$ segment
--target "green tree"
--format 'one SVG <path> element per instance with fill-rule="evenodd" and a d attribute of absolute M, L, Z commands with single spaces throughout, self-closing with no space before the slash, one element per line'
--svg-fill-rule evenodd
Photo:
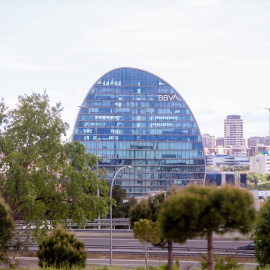
<path fill-rule="evenodd" d="M 16 108 L 12 110 L 2 110 L 2 116 L 0 139 L 0 149 L 4 156 L 0 163 L 0 167 L 3 171 L 0 185 L 2 194 L 12 210 L 12 216 L 14 220 L 23 220 L 27 223 L 33 222 L 37 225 L 35 235 L 39 236 L 42 232 L 39 228 L 43 221 L 50 220 L 54 225 L 63 220 L 71 219 L 82 226 L 89 219 L 93 219 L 100 215 L 102 217 L 107 216 L 110 201 L 107 182 L 90 169 L 96 164 L 96 157 L 86 152 L 84 146 L 77 142 L 63 142 L 62 138 L 66 133 L 68 126 L 61 118 L 61 103 L 51 107 L 48 96 L 45 91 L 42 95 L 34 93 L 30 96 L 19 96 Z M 100 196 L 96 195 L 99 186 Z M 3 103 L 1 108 L 5 108 Z"/>
<path fill-rule="evenodd" d="M 164 201 L 166 196 L 168 196 L 168 194 L 164 193 L 160 193 L 152 197 L 150 197 L 134 205 L 130 210 L 129 216 L 131 227 L 133 228 L 135 223 L 142 219 L 147 219 L 155 223 L 158 219 L 159 212 Z M 161 237 L 161 235 L 159 236 L 160 240 L 157 244 L 156 242 L 151 243 L 155 246 L 159 246 L 162 248 L 168 247 L 168 263 L 169 261 L 172 265 L 172 241 L 168 241 L 165 239 Z"/>
<path fill-rule="evenodd" d="M 164 193 L 159 193 L 153 197 L 149 197 L 148 199 L 143 200 L 140 202 L 136 204 L 130 209 L 129 216 L 131 227 L 133 228 L 135 222 L 139 221 L 141 219 L 148 219 L 154 222 L 156 222 L 158 218 L 159 211 L 165 199 L 166 194 Z"/>
<path fill-rule="evenodd" d="M 134 198 L 132 198 L 128 200 L 125 202 L 125 201 L 127 198 L 127 194 L 125 189 L 121 189 L 121 186 L 119 185 L 114 185 L 112 191 L 112 197 L 115 201 L 115 205 L 113 205 L 112 210 L 112 217 L 115 218 L 128 218 L 130 208 L 134 205 L 136 204 L 137 200 Z"/>
<path fill-rule="evenodd" d="M 258 217 L 255 224 L 254 231 L 252 238 L 253 239 L 256 246 L 255 249 L 255 256 L 258 262 L 260 267 L 265 268 L 269 267 L 270 263 L 270 201 L 268 200 L 260 210 L 259 213 Z"/>
<path fill-rule="evenodd" d="M 39 250 L 37 254 L 39 259 L 39 266 L 43 268 L 48 267 L 54 267 L 64 269 L 72 269 L 73 266 L 77 267 L 84 268 L 87 255 L 87 253 L 85 250 L 85 246 L 83 241 L 76 238 L 75 234 L 71 233 L 64 229 L 62 225 L 58 224 L 57 229 L 52 230 L 49 235 L 44 236 L 42 240 L 39 244 Z"/>
<path fill-rule="evenodd" d="M 213 233 L 222 234 L 230 231 L 237 230 L 243 233 L 247 233 L 251 231 L 256 214 L 253 204 L 253 196 L 247 191 L 230 186 L 225 186 L 221 188 L 213 187 L 190 186 L 185 189 L 178 191 L 167 198 L 163 204 L 160 213 L 158 221 L 160 225 L 162 236 L 167 239 L 182 243 L 188 239 L 200 236 L 206 236 L 208 244 L 208 261 L 209 269 L 212 270 L 214 261 L 213 254 L 213 246 L 212 241 Z M 170 269 L 168 263 L 168 269 Z"/>
<path fill-rule="evenodd" d="M 269 177 L 269 175 L 260 173 L 250 173 L 248 174 L 247 175 L 247 185 L 249 189 L 257 189 L 261 190 L 268 189 L 270 184 Z"/>
<path fill-rule="evenodd" d="M 247 171 L 249 170 L 249 166 L 223 166 L 225 167 L 221 167 L 221 171 L 233 172 L 240 171 Z"/>
<path fill-rule="evenodd" d="M 133 227 L 134 237 L 140 240 L 141 243 L 144 244 L 145 252 L 145 257 L 146 269 L 148 270 L 147 251 L 148 246 L 146 245 L 149 243 L 156 243 L 156 244 L 160 242 L 160 233 L 159 228 L 157 224 L 157 222 L 153 222 L 150 220 L 146 219 L 142 219 L 136 222 L 135 222 Z"/>
<path fill-rule="evenodd" d="M 5 264 L 11 266 L 12 264 L 9 259 L 8 253 L 7 252 L 9 247 L 9 243 L 13 236 L 14 223 L 12 218 L 11 216 L 11 212 L 9 206 L 5 203 L 4 199 L 0 197 L 0 261 Z"/>

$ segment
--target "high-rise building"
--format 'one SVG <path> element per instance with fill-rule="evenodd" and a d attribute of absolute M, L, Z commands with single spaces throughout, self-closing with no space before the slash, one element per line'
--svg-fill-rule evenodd
<path fill-rule="evenodd" d="M 223 147 L 224 147 L 224 137 L 217 137 L 216 140 L 216 147 L 220 147 L 218 146 Z"/>
<path fill-rule="evenodd" d="M 214 148 L 215 146 L 215 136 L 211 136 L 210 134 L 202 134 L 202 139 L 203 147 L 206 148 Z"/>
<path fill-rule="evenodd" d="M 243 146 L 243 121 L 240 116 L 241 115 L 228 115 L 226 119 L 224 121 L 224 146 L 227 147 L 238 147 Z"/>
<path fill-rule="evenodd" d="M 91 88 L 84 99 L 76 121 L 73 139 L 82 143 L 87 151 L 98 155 L 101 160 L 99 164 L 99 168 L 105 168 L 107 172 L 106 179 L 110 181 L 116 176 L 116 183 L 126 190 L 129 197 L 145 195 L 149 192 L 167 190 L 173 186 L 184 187 L 190 183 L 197 184 L 203 184 L 205 176 L 205 160 L 199 127 L 190 109 L 179 93 L 175 89 L 162 79 L 148 72 L 133 68 L 118 68 L 103 75 Z M 116 175 L 117 171 L 124 166 L 133 166 L 122 170 Z"/>

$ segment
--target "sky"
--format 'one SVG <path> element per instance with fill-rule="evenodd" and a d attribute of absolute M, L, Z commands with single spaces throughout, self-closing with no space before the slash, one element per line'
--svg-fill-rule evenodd
<path fill-rule="evenodd" d="M 46 89 L 52 105 L 60 101 L 63 107 L 62 118 L 71 125 L 67 136 L 71 136 L 78 110 L 90 88 L 104 73 L 119 67 L 133 67 L 148 71 L 162 78 L 176 89 L 189 106 L 196 119 L 202 134 L 206 133 L 219 137 L 224 135 L 224 120 L 227 115 L 235 114 L 240 115 L 244 123 L 244 137 L 269 135 L 269 111 L 264 108 L 270 108 L 270 0 L 264 0 L 161 0 L 4 0 L 0 0 L 0 96 L 10 108 L 14 108 L 19 95 L 30 95 L 34 92 L 41 93 Z"/>

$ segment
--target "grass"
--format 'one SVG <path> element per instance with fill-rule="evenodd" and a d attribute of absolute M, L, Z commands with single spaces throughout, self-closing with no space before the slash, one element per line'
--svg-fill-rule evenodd
<path fill-rule="evenodd" d="M 127 270 L 132 269 L 134 270 L 134 268 L 128 267 L 114 266 L 110 266 L 94 265 L 90 265 L 85 268 L 82 269 L 84 270 Z M 51 268 L 53 267 L 42 268 L 39 267 L 35 268 L 30 268 L 32 270 L 65 270 L 67 269 Z M 29 270 L 29 268 L 20 268 L 16 268 L 16 270 Z M 70 270 L 83 270 L 80 268 L 78 268 L 74 267 Z M 0 270 L 10 270 L 10 268 L 0 268 Z"/>

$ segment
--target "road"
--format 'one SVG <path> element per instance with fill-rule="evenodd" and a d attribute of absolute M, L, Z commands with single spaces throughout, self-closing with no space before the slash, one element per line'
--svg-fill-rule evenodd
<path fill-rule="evenodd" d="M 134 239 L 132 233 L 124 234 L 114 232 L 113 235 L 113 265 L 132 267 L 144 266 L 146 262 L 142 259 L 117 259 L 116 255 L 123 252 L 139 252 L 142 256 L 144 253 L 144 246 L 136 239 Z M 95 257 L 87 260 L 86 264 L 109 265 L 109 236 L 108 232 L 103 235 L 85 231 L 76 231 L 77 237 L 83 240 L 86 246 L 87 251 Z M 200 253 L 206 253 L 207 241 L 203 239 L 195 239 L 193 240 L 189 240 L 183 244 L 174 243 L 174 252 L 188 253 L 197 250 L 201 250 L 197 252 L 198 256 L 194 257 L 194 260 L 186 261 L 181 259 L 180 264 L 180 269 L 189 269 L 191 270 L 200 268 Z M 214 249 L 223 249 L 224 252 L 227 248 L 230 250 L 248 244 L 251 240 L 242 240 L 236 241 L 232 239 L 214 239 L 213 244 Z M 161 251 L 165 256 L 149 256 L 149 265 L 157 266 L 166 264 L 167 262 L 166 258 L 167 250 L 163 250 L 159 248 L 153 248 L 151 244 L 149 244 L 149 254 Z M 255 269 L 257 265 L 254 261 L 248 260 L 251 262 L 243 264 L 243 269 Z M 37 250 L 37 246 L 33 246 L 29 250 Z M 99 256 L 93 255 L 101 253 L 105 255 Z M 25 258 L 19 258 L 20 261 Z M 31 258 L 26 258 L 24 260 L 28 260 Z M 189 249 L 191 251 L 184 251 Z"/>
<path fill-rule="evenodd" d="M 143 245 L 138 240 L 131 237 L 125 237 L 127 238 L 119 237 L 113 237 L 113 246 L 118 247 L 122 247 L 126 249 L 130 248 L 132 249 L 139 248 L 143 249 Z M 246 245 L 247 244 L 251 242 L 250 240 L 241 240 L 237 241 L 228 239 L 214 239 L 213 243 L 213 247 L 215 248 L 226 249 L 234 249 L 240 246 Z M 82 236 L 78 236 L 78 238 L 82 239 L 84 242 L 86 246 L 104 246 L 104 248 L 109 246 L 109 238 L 105 237 Z M 182 244 L 174 243 L 174 247 L 198 248 L 207 248 L 207 241 L 203 239 L 196 239 L 192 240 L 188 240 L 186 243 Z M 149 248 L 153 245 L 149 244 Z"/>
<path fill-rule="evenodd" d="M 113 239 L 113 252 L 120 251 L 144 251 L 144 247 L 138 240 L 131 237 L 119 237 L 115 236 Z M 99 250 L 104 250 L 104 251 L 109 249 L 109 237 L 92 237 L 82 236 L 78 238 L 80 238 L 84 241 L 87 247 L 87 249 L 91 254 L 91 250 L 96 252 Z M 234 249 L 240 246 L 248 244 L 251 240 L 242 240 L 238 241 L 227 239 L 214 239 L 213 244 L 214 248 L 219 249 Z M 177 251 L 177 248 L 204 249 L 205 253 L 207 246 L 207 241 L 203 239 L 196 239 L 192 240 L 188 240 L 185 244 L 174 243 L 174 247 Z M 146 265 L 144 260 L 127 259 L 123 260 L 114 258 L 113 261 L 113 265 L 117 265 L 131 267 L 137 267 Z M 200 261 L 190 261 L 180 260 L 180 268 L 183 269 L 191 269 L 189 270 L 197 269 L 201 267 Z M 86 264 L 109 265 L 109 258 L 98 259 L 88 259 Z M 167 261 L 164 257 L 160 259 L 155 259 L 153 260 L 150 256 L 149 260 L 149 264 L 154 266 L 163 265 L 167 263 Z M 250 262 L 251 263 L 242 263 L 244 269 L 249 269 L 254 270 L 258 264 Z M 166 249 L 163 251 L 166 256 L 167 251 Z M 153 247 L 149 243 L 149 248 Z M 148 251 L 151 252 L 151 249 Z M 153 250 L 157 250 L 156 248 Z M 160 251 L 163 249 L 159 249 Z"/>

